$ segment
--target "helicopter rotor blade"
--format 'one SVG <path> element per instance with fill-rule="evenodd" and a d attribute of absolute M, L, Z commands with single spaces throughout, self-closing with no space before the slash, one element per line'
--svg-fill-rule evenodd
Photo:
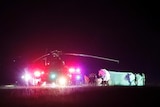
<path fill-rule="evenodd" d="M 108 58 L 97 56 L 85 54 L 81 54 L 69 53 L 63 53 L 66 55 L 78 56 L 85 57 L 95 58 L 98 59 L 110 61 L 119 63 L 119 60 Z"/>
<path fill-rule="evenodd" d="M 44 55 L 40 57 L 33 61 L 35 62 L 50 55 L 53 54 L 51 55 L 59 57 L 59 55 L 65 55 L 75 56 L 88 57 L 98 59 L 109 61 L 110 61 L 114 62 L 119 63 L 119 60 L 108 58 L 98 56 L 85 54 L 81 54 L 71 53 L 65 53 L 61 54 L 63 53 L 60 51 L 54 50 L 56 51 L 51 51 L 50 53 L 46 54 L 44 54 Z"/>
<path fill-rule="evenodd" d="M 45 57 L 51 55 L 49 53 L 44 55 L 43 55 L 40 57 L 34 60 L 33 62 L 35 62 Z"/>

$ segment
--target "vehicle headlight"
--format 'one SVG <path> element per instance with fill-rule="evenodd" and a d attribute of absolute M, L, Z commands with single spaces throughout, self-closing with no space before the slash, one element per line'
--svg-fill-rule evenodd
<path fill-rule="evenodd" d="M 67 83 L 67 79 L 64 77 L 60 77 L 58 81 L 59 83 L 59 85 L 66 85 Z"/>
<path fill-rule="evenodd" d="M 20 77 L 26 81 L 29 81 L 31 79 L 31 75 L 27 73 L 21 76 L 23 77 Z"/>

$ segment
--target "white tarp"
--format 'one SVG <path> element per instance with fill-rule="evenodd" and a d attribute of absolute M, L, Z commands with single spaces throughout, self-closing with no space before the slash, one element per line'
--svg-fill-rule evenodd
<path fill-rule="evenodd" d="M 145 85 L 144 80 L 145 82 L 145 78 L 144 75 L 142 75 L 130 72 L 123 72 L 109 71 L 110 75 L 110 85 L 120 85 L 129 86 L 133 86 L 138 85 L 136 86 L 141 86 Z"/>
<path fill-rule="evenodd" d="M 104 69 L 100 69 L 98 73 L 98 75 L 102 77 L 104 81 L 109 81 L 110 79 L 110 74 L 108 70 Z"/>

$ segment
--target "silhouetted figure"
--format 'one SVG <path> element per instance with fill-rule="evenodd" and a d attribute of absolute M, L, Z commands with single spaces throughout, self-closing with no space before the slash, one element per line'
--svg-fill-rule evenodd
<path fill-rule="evenodd" d="M 130 78 L 131 74 L 129 72 L 125 77 L 125 78 L 129 83 L 130 86 L 131 84 L 131 79 Z"/>
<path fill-rule="evenodd" d="M 89 73 L 89 83 L 92 85 L 96 85 L 96 83 L 97 75 L 95 73 L 91 73 L 90 75 Z"/>
<path fill-rule="evenodd" d="M 135 72 L 134 76 L 135 74 L 135 84 L 137 87 L 138 83 L 137 78 L 137 74 Z"/>

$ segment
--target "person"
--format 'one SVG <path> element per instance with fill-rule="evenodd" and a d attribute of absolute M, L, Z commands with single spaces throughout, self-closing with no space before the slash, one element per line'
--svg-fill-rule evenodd
<path fill-rule="evenodd" d="M 143 72 L 142 75 L 143 85 L 145 85 L 145 74 Z"/>
<path fill-rule="evenodd" d="M 136 76 L 136 85 L 139 86 L 144 86 L 145 84 L 145 74 L 143 73 L 139 74 L 141 73 L 137 73 Z"/>
<path fill-rule="evenodd" d="M 125 77 L 125 78 L 128 82 L 130 86 L 131 84 L 131 74 L 129 72 Z"/>
<path fill-rule="evenodd" d="M 109 84 L 110 78 L 110 74 L 108 70 L 104 69 L 100 69 L 98 73 L 98 75 L 102 80 L 102 84 L 101 82 L 102 86 L 108 86 Z"/>
<path fill-rule="evenodd" d="M 89 77 L 85 75 L 84 76 L 84 82 L 85 84 L 89 84 Z"/>
<path fill-rule="evenodd" d="M 91 85 L 95 85 L 96 83 L 97 75 L 94 73 L 90 73 L 89 76 L 89 82 Z"/>

